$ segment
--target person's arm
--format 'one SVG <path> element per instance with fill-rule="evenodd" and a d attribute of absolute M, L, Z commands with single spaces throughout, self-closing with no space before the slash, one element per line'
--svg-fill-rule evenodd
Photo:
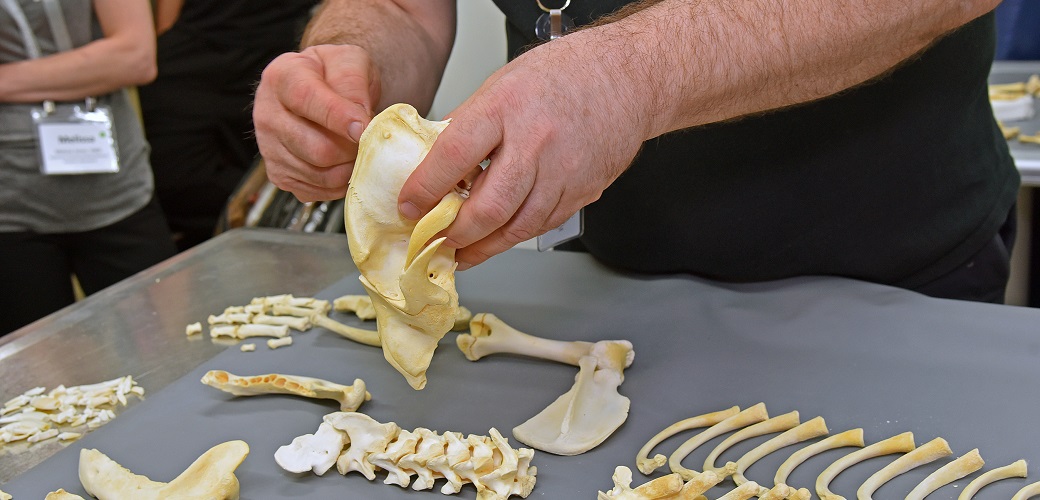
<path fill-rule="evenodd" d="M 255 97 L 253 115 L 258 145 L 266 162 L 269 177 L 278 187 L 293 192 L 302 202 L 343 198 L 357 152 L 357 142 L 374 113 L 393 103 L 406 101 L 424 112 L 431 104 L 449 55 L 454 38 L 456 14 L 454 0 L 327 0 L 308 26 L 303 40 L 304 50 L 279 56 L 264 70 Z"/>
<path fill-rule="evenodd" d="M 120 88 L 150 82 L 156 77 L 155 38 L 150 3 L 145 0 L 93 0 L 94 8 L 105 37 L 72 50 L 32 60 L 0 64 L 0 102 L 38 102 L 46 100 L 63 101 L 76 100 L 108 93 Z"/>
<path fill-rule="evenodd" d="M 554 228 L 593 200 L 628 167 L 643 141 L 671 131 L 788 106 L 831 95 L 881 75 L 936 41 L 941 36 L 994 8 L 999 0 L 663 0 L 639 2 L 605 25 L 583 29 L 530 50 L 491 76 L 477 92 L 449 115 L 454 119 L 404 186 L 399 198 L 402 215 L 415 219 L 428 211 L 481 161 L 489 157 L 491 164 L 477 179 L 470 197 L 446 234 L 462 269 Z"/>
<path fill-rule="evenodd" d="M 171 28 L 176 22 L 180 15 L 181 10 L 183 6 L 184 0 L 155 0 L 155 26 L 156 34 L 160 35 Z"/>

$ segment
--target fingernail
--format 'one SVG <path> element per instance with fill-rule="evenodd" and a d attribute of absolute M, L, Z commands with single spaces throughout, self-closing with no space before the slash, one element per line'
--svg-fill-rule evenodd
<path fill-rule="evenodd" d="M 415 205 L 410 202 L 404 202 L 399 205 L 399 210 L 401 214 L 407 219 L 412 220 L 416 220 L 420 219 L 421 215 L 420 211 Z"/>
<path fill-rule="evenodd" d="M 471 264 L 464 262 L 459 261 L 456 270 L 459 271 L 465 271 L 473 267 Z"/>
<path fill-rule="evenodd" d="M 348 127 L 348 134 L 351 139 L 356 142 L 359 142 L 364 129 L 364 125 L 360 122 L 356 121 L 351 123 Z"/>

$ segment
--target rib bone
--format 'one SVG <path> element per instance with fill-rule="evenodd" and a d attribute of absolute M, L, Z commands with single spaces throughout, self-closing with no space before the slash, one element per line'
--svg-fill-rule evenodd
<path fill-rule="evenodd" d="M 825 451 L 842 447 L 851 446 L 864 447 L 863 428 L 853 429 L 831 436 L 820 441 L 807 446 L 797 451 L 781 464 L 774 478 L 774 484 L 786 484 L 788 476 L 799 465 L 810 458 Z"/>
<path fill-rule="evenodd" d="M 985 486 L 996 481 L 1012 477 L 1027 477 L 1027 464 L 1025 460 L 1019 460 L 1011 464 L 985 472 L 970 482 L 965 488 L 959 496 L 957 500 L 971 500 L 978 491 Z"/>
<path fill-rule="evenodd" d="M 704 463 L 704 470 L 719 471 L 715 464 L 716 459 L 726 450 L 738 443 L 751 438 L 771 433 L 786 431 L 796 427 L 800 422 L 799 411 L 794 411 L 757 423 L 741 429 L 725 439 L 710 452 Z"/>
<path fill-rule="evenodd" d="M 656 454 L 652 459 L 647 458 L 651 450 L 666 439 L 680 432 L 691 429 L 710 426 L 736 414 L 740 411 L 738 406 L 734 406 L 728 409 L 691 417 L 675 423 L 669 426 L 651 438 L 637 453 L 636 462 L 637 468 L 644 474 L 648 475 L 658 468 L 667 463 L 667 457 L 661 454 Z"/>
<path fill-rule="evenodd" d="M 890 463 L 869 477 L 860 487 L 857 491 L 857 500 L 871 500 L 874 492 L 884 484 L 893 478 L 912 469 L 950 455 L 952 451 L 946 441 L 940 437 L 910 451 Z"/>
<path fill-rule="evenodd" d="M 853 465 L 867 459 L 895 453 L 907 453 L 915 448 L 914 440 L 912 432 L 905 432 L 848 454 L 838 459 L 825 469 L 818 477 L 816 483 L 816 491 L 822 500 L 845 500 L 842 496 L 832 493 L 829 489 L 830 482 L 841 472 Z"/>
<path fill-rule="evenodd" d="M 687 440 L 669 456 L 668 464 L 672 472 L 679 473 L 686 481 L 694 476 L 697 472 L 681 466 L 681 461 L 699 446 L 716 437 L 731 431 L 768 419 L 768 413 L 764 403 L 758 403 L 712 426 Z"/>
<path fill-rule="evenodd" d="M 824 419 L 818 416 L 771 439 L 759 445 L 738 459 L 733 479 L 737 486 L 748 481 L 743 473 L 750 466 L 765 456 L 784 447 L 828 434 L 828 430 Z M 785 483 L 774 483 L 780 485 Z"/>
<path fill-rule="evenodd" d="M 907 495 L 906 500 L 922 500 L 932 492 L 941 487 L 976 471 L 984 467 L 984 462 L 977 448 L 934 471 L 920 483 Z"/>

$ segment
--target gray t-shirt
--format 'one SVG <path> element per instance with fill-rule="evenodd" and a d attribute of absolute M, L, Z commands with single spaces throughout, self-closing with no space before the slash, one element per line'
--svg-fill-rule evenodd
<path fill-rule="evenodd" d="M 40 173 L 40 159 L 30 109 L 41 104 L 0 103 L 0 232 L 26 232 L 51 233 L 88 231 L 109 225 L 123 219 L 143 207 L 152 198 L 153 180 L 148 159 L 149 148 L 125 88 L 107 95 L 98 96 L 98 104 L 111 106 L 120 163 L 119 173 L 47 176 Z M 78 47 L 100 37 L 90 0 L 60 0 L 73 46 Z M 28 59 L 27 50 L 17 25 L 5 9 L 0 8 L 0 65 Z M 33 0 L 16 0 L 22 8 L 38 42 L 43 57 L 57 52 L 51 29 L 41 3 Z"/>

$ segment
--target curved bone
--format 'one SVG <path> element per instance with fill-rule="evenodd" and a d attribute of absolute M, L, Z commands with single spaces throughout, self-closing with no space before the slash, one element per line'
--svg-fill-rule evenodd
<path fill-rule="evenodd" d="M 738 443 L 762 435 L 790 430 L 800 424 L 799 411 L 793 411 L 788 413 L 768 419 L 741 429 L 725 439 L 710 452 L 704 463 L 704 470 L 718 471 L 715 465 L 717 458 L 726 450 Z"/>
<path fill-rule="evenodd" d="M 1014 463 L 985 472 L 970 482 L 958 497 L 958 500 L 971 500 L 980 489 L 996 481 L 1013 477 L 1027 477 L 1027 464 L 1025 460 L 1019 460 Z"/>
<path fill-rule="evenodd" d="M 381 341 L 378 332 L 354 327 L 343 324 L 328 317 L 323 314 L 316 314 L 310 319 L 315 326 L 327 329 L 335 333 L 348 339 L 359 343 L 376 347 L 381 347 Z"/>
<path fill-rule="evenodd" d="M 759 445 L 738 459 L 736 463 L 736 468 L 733 478 L 734 482 L 738 485 L 748 481 L 743 473 L 747 468 L 765 456 L 787 446 L 828 434 L 828 430 L 824 419 L 818 416 L 787 431 Z M 774 483 L 778 486 L 785 483 Z"/>
<path fill-rule="evenodd" d="M 371 395 L 367 390 L 363 380 L 355 379 L 353 385 L 347 386 L 320 379 L 293 375 L 271 374 L 244 377 L 220 370 L 211 370 L 205 374 L 201 381 L 205 384 L 237 396 L 250 396 L 268 394 L 286 394 L 321 399 L 331 399 L 339 402 L 341 411 L 355 411 L 363 402 L 371 399 Z"/>
<path fill-rule="evenodd" d="M 622 369 L 629 367 L 635 358 L 631 343 L 626 340 L 602 341 L 594 343 L 583 341 L 561 341 L 539 337 L 522 332 L 510 326 L 492 313 L 478 313 L 470 322 L 470 333 L 456 336 L 456 342 L 459 348 L 469 360 L 476 361 L 487 355 L 504 353 L 521 355 L 578 366 L 580 358 L 605 351 L 606 346 L 601 344 L 619 344 L 628 350 Z"/>
<path fill-rule="evenodd" d="M 726 477 L 711 471 L 696 474 L 692 479 L 684 483 L 682 477 L 676 473 L 669 474 L 649 481 L 634 488 L 631 487 L 632 473 L 628 467 L 618 465 L 613 476 L 614 488 L 606 492 L 598 492 L 597 499 L 648 500 L 666 499 L 675 500 L 693 500 L 703 498 L 702 494 L 723 481 Z"/>
<path fill-rule="evenodd" d="M 47 494 L 44 500 L 85 500 L 81 496 L 74 494 L 68 492 L 63 489 L 58 490 Z M 9 500 L 12 498 L 9 496 L 4 496 L 3 492 L 0 492 L 0 500 L 7 499 L 5 500 Z"/>
<path fill-rule="evenodd" d="M 689 439 L 681 445 L 669 456 L 668 464 L 671 471 L 679 474 L 687 481 L 697 473 L 680 465 L 681 461 L 694 450 L 709 440 L 726 433 L 768 419 L 768 413 L 764 403 L 760 402 L 710 427 Z"/>
<path fill-rule="evenodd" d="M 371 298 L 376 312 L 377 326 L 385 358 L 416 389 L 424 388 L 426 381 L 426 372 L 438 342 L 453 326 L 459 308 L 454 276 L 454 249 L 443 246 L 444 237 L 428 243 L 429 238 L 449 225 L 461 206 L 465 193 L 451 192 L 429 213 L 417 222 L 404 219 L 398 211 L 397 197 L 406 179 L 422 160 L 448 122 L 434 122 L 423 119 L 413 107 L 396 103 L 374 117 L 362 135 L 345 202 L 345 226 L 351 255 L 361 274 L 360 280 Z"/>
<path fill-rule="evenodd" d="M 822 500 L 844 500 L 845 497 L 832 493 L 829 489 L 830 482 L 840 473 L 849 467 L 867 459 L 895 453 L 905 453 L 915 449 L 914 439 L 912 432 L 907 432 L 889 438 L 848 454 L 840 458 L 827 467 L 818 477 L 816 481 L 816 491 Z"/>
<path fill-rule="evenodd" d="M 774 478 L 774 484 L 786 484 L 788 476 L 799 465 L 810 458 L 825 451 L 842 447 L 851 446 L 864 447 L 863 428 L 853 429 L 834 435 L 802 448 L 794 453 L 786 460 L 781 464 Z"/>
<path fill-rule="evenodd" d="M 521 442 L 537 449 L 560 455 L 575 455 L 590 450 L 604 441 L 627 419 L 630 403 L 629 399 L 619 394 L 617 389 L 624 379 L 620 366 L 624 366 L 632 351 L 619 344 L 608 344 L 605 348 L 601 358 L 593 355 L 582 357 L 579 361 L 579 370 L 572 388 L 536 415 L 513 429 L 513 435 Z"/>
<path fill-rule="evenodd" d="M 952 450 L 944 439 L 940 437 L 928 442 L 898 458 L 870 476 L 860 487 L 857 491 L 857 500 L 871 500 L 875 491 L 893 478 L 919 466 L 929 463 L 952 454 Z"/>
<path fill-rule="evenodd" d="M 1040 482 L 1036 482 L 1025 486 L 1018 491 L 1013 496 L 1011 500 L 1026 500 L 1035 496 L 1040 495 Z"/>
<path fill-rule="evenodd" d="M 907 495 L 906 500 L 922 500 L 937 489 L 981 469 L 985 463 L 976 448 L 955 460 L 939 468 L 928 476 Z"/>
<path fill-rule="evenodd" d="M 661 454 L 656 454 L 652 459 L 648 458 L 650 451 L 656 446 L 673 435 L 686 430 L 714 425 L 723 420 L 740 412 L 739 406 L 734 406 L 728 409 L 691 417 L 675 423 L 667 427 L 651 438 L 637 453 L 636 462 L 637 468 L 644 474 L 648 475 L 658 468 L 666 464 L 668 458 Z"/>
<path fill-rule="evenodd" d="M 239 498 L 239 483 L 234 471 L 248 455 L 249 447 L 245 442 L 236 440 L 217 445 L 205 452 L 182 473 L 169 484 L 153 481 L 144 476 L 134 474 L 95 449 L 83 449 L 80 454 L 79 477 L 84 489 L 99 500 L 132 498 L 136 500 L 185 500 L 202 498 L 219 500 Z"/>

